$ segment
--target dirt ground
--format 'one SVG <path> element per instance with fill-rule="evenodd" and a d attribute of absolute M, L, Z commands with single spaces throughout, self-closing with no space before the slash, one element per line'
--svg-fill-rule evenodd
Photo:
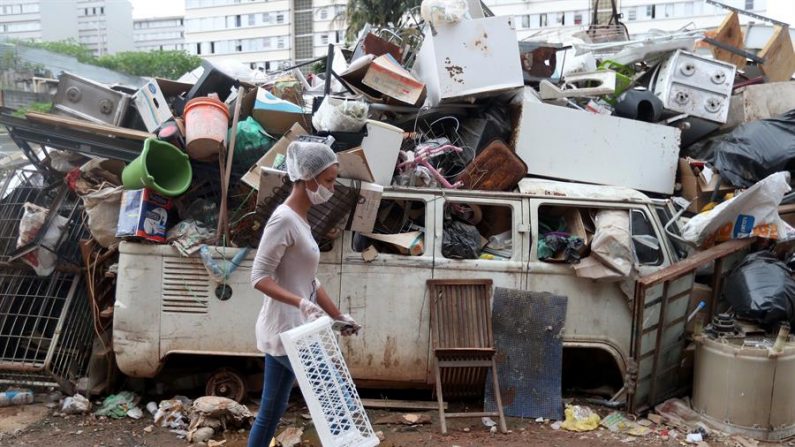
<path fill-rule="evenodd" d="M 382 446 L 389 447 L 441 446 L 454 447 L 494 446 L 507 447 L 569 447 L 638 445 L 647 446 L 674 446 L 685 445 L 685 435 L 663 426 L 653 426 L 653 432 L 642 438 L 613 433 L 601 428 L 591 432 L 577 433 L 553 429 L 551 422 L 541 423 L 526 419 L 508 418 L 509 434 L 491 433 L 478 418 L 448 420 L 449 435 L 439 434 L 438 416 L 435 411 L 409 412 L 430 420 L 431 424 L 413 425 L 382 423 L 385 419 L 399 419 L 408 412 L 377 410 L 367 410 L 375 431 L 383 432 Z M 151 416 L 147 414 L 140 420 L 126 419 L 116 420 L 96 417 L 92 415 L 62 416 L 42 402 L 30 405 L 0 408 L 0 446 L 114 447 L 118 446 L 129 447 L 155 446 L 160 447 L 184 447 L 190 444 L 165 428 L 154 427 Z M 301 398 L 294 398 L 279 430 L 289 427 L 299 427 L 304 430 L 303 447 L 321 447 Z M 216 434 L 214 441 L 225 441 L 223 447 L 246 447 L 248 430 Z M 746 447 L 729 438 L 708 440 L 699 447 L 714 446 Z M 759 443 L 763 447 L 794 444 Z M 610 412 L 605 409 L 596 409 L 603 416 Z M 257 405 L 248 405 L 254 413 Z M 666 430 L 669 436 L 664 440 Z"/>

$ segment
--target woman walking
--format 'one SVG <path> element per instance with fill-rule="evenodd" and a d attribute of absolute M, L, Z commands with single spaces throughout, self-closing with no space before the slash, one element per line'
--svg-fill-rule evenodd
<path fill-rule="evenodd" d="M 265 447 L 269 445 L 287 405 L 294 380 L 293 371 L 278 334 L 325 315 L 348 323 L 342 335 L 353 335 L 361 327 L 348 315 L 340 312 L 316 277 L 320 254 L 319 248 L 313 237 L 308 220 L 310 207 L 324 203 L 332 197 L 337 176 L 338 164 L 336 155 L 328 146 L 319 143 L 293 142 L 288 146 L 286 158 L 288 176 L 293 183 L 291 194 L 274 212 L 265 227 L 253 265 L 251 279 L 253 287 L 266 294 L 256 325 L 257 348 L 265 353 L 264 382 L 260 408 L 248 439 L 248 447 Z"/>

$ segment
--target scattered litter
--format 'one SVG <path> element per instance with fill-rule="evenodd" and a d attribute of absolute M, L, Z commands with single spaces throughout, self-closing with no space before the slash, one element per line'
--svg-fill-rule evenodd
<path fill-rule="evenodd" d="M 686 440 L 688 443 L 695 444 L 699 443 L 703 441 L 703 437 L 701 433 L 691 433 L 687 435 Z"/>
<path fill-rule="evenodd" d="M 0 407 L 25 405 L 33 402 L 33 392 L 28 389 L 22 389 L 18 390 L 10 389 L 0 393 Z"/>
<path fill-rule="evenodd" d="M 594 430 L 599 427 L 600 418 L 590 407 L 575 405 L 567 405 L 564 411 L 565 415 L 565 421 L 559 426 L 562 428 L 569 431 L 581 432 Z"/>
<path fill-rule="evenodd" d="M 628 419 L 621 412 L 613 412 L 601 420 L 600 425 L 606 428 L 612 432 L 627 434 L 640 437 L 648 435 L 651 431 L 650 429 Z"/>
<path fill-rule="evenodd" d="M 275 439 L 281 447 L 293 447 L 301 444 L 302 441 L 303 429 L 295 427 L 288 427 L 277 435 Z"/>
<path fill-rule="evenodd" d="M 140 418 L 139 414 L 140 410 L 136 411 L 132 411 L 132 416 L 128 413 L 135 409 L 140 398 L 133 393 L 128 391 L 123 391 L 117 394 L 110 395 L 104 399 L 99 409 L 96 410 L 94 414 L 98 416 L 104 416 L 116 419 L 123 418 L 127 416 L 131 417 L 136 416 Z"/>

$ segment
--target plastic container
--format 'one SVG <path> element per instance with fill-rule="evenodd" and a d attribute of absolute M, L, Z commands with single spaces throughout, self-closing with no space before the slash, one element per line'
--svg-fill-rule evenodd
<path fill-rule="evenodd" d="M 15 405 L 24 405 L 33 403 L 34 398 L 32 390 L 9 390 L 4 392 L 0 392 L 0 407 L 12 406 Z"/>
<path fill-rule="evenodd" d="M 186 149 L 191 158 L 204 161 L 214 159 L 221 150 L 226 140 L 228 132 L 230 115 L 226 105 L 218 99 L 207 97 L 199 97 L 191 100 L 186 104 L 184 113 L 186 132 Z"/>
<path fill-rule="evenodd" d="M 122 173 L 122 182 L 125 189 L 134 189 L 148 188 L 163 196 L 174 197 L 183 194 L 190 186 L 192 179 L 192 170 L 188 155 L 171 144 L 149 137 L 144 143 L 144 147 L 140 156 L 131 162 Z"/>

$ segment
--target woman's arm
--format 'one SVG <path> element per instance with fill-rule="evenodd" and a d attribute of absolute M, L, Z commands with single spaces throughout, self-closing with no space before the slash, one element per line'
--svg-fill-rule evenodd
<path fill-rule="evenodd" d="M 254 286 L 258 290 L 262 292 L 271 298 L 280 302 L 298 307 L 302 298 L 290 292 L 277 284 L 275 280 L 270 276 L 266 276 L 258 281 Z"/>
<path fill-rule="evenodd" d="M 331 298 L 322 286 L 317 290 L 317 303 L 331 318 L 336 320 L 340 318 L 342 314 L 334 303 Z"/>

